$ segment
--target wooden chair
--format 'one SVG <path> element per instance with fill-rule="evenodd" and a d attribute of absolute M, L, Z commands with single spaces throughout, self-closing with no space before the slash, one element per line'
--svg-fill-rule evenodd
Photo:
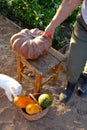
<path fill-rule="evenodd" d="M 34 86 L 34 93 L 36 93 L 40 91 L 41 87 L 45 84 L 50 80 L 52 79 L 54 85 L 56 83 L 59 72 L 62 66 L 63 61 L 65 57 L 64 56 L 63 54 L 62 54 L 58 51 L 51 47 L 47 53 L 43 56 L 40 56 L 38 59 L 34 60 L 27 60 L 21 56 L 17 54 L 17 65 L 18 81 L 20 82 L 22 81 L 22 77 L 23 78 L 29 81 L 30 82 L 32 82 Z M 26 68 L 32 71 L 32 72 L 35 76 L 35 80 L 33 81 L 30 79 L 28 75 L 23 72 L 23 70 Z M 47 72 L 48 74 L 49 72 L 53 72 L 49 74 L 47 79 L 43 81 L 43 76 L 47 76 Z"/>

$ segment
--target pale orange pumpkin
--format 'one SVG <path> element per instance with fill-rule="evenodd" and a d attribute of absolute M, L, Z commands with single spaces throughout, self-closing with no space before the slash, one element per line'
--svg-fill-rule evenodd
<path fill-rule="evenodd" d="M 43 31 L 40 30 L 36 28 L 34 29 L 30 29 L 32 30 L 26 29 L 24 29 L 19 32 L 15 34 L 11 37 L 10 42 L 12 46 L 13 50 L 22 56 L 26 59 L 33 59 L 31 60 L 37 59 L 40 55 L 44 55 L 48 50 L 51 46 L 52 45 L 52 41 L 51 37 L 52 31 L 45 34 L 44 35 Z"/>

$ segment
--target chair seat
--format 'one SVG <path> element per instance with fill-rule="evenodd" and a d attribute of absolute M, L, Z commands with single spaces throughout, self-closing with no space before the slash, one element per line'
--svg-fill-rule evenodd
<path fill-rule="evenodd" d="M 21 82 L 22 77 L 26 79 L 30 82 L 30 81 L 29 77 L 25 74 L 23 73 L 23 69 L 26 67 L 30 70 L 35 74 L 34 91 L 36 93 L 40 91 L 41 86 L 48 82 L 50 79 L 54 78 L 53 82 L 57 82 L 56 81 L 58 74 L 59 71 L 62 65 L 61 63 L 62 63 L 65 58 L 63 54 L 62 54 L 58 51 L 51 47 L 48 52 L 44 55 L 39 57 L 38 59 L 34 60 L 27 60 L 21 56 L 17 54 L 17 62 L 18 78 L 19 82 Z M 49 72 L 51 71 L 52 69 L 52 73 L 49 76 L 47 80 L 43 82 L 42 80 L 44 75 L 45 75 Z"/>

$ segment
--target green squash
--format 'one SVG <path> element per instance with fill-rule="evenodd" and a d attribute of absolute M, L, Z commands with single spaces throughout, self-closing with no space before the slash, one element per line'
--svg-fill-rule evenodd
<path fill-rule="evenodd" d="M 42 94 L 38 97 L 38 101 L 39 105 L 43 107 L 44 108 L 45 108 L 49 107 L 52 103 L 53 100 L 51 95 L 46 93 L 47 94 Z"/>

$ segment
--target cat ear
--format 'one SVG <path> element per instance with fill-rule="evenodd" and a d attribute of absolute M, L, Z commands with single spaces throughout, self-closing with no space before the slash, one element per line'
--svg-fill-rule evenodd
<path fill-rule="evenodd" d="M 50 32 L 45 32 L 44 31 L 43 36 L 47 38 L 52 39 L 54 32 L 53 30 L 48 31 Z"/>
<path fill-rule="evenodd" d="M 11 95 L 13 95 L 14 98 L 16 95 L 14 91 L 14 86 L 10 86 L 10 91 Z"/>

